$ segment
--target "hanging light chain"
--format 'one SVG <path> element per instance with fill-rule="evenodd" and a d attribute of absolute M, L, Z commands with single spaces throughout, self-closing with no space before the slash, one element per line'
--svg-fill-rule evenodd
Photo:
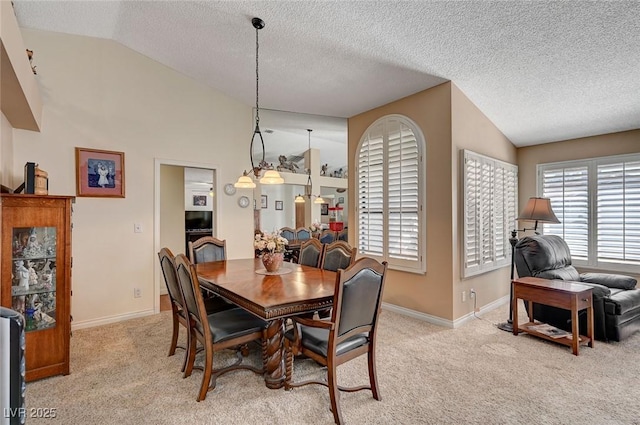
<path fill-rule="evenodd" d="M 260 28 L 256 26 L 256 82 L 256 127 L 258 127 L 259 121 L 259 44 L 258 33 Z"/>

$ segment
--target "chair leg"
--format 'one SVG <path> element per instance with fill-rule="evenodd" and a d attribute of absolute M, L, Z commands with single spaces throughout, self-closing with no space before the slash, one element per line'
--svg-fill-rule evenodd
<path fill-rule="evenodd" d="M 168 356 L 172 356 L 174 355 L 176 350 L 180 323 L 179 325 L 178 319 L 175 313 L 173 313 L 173 325 L 172 338 L 169 352 Z"/>
<path fill-rule="evenodd" d="M 330 397 L 331 405 L 331 409 L 333 413 L 335 423 L 338 425 L 344 424 L 341 415 L 339 399 L 340 396 L 338 386 L 337 380 L 336 369 L 335 365 L 330 361 L 327 366 L 328 368 L 327 373 L 329 393 Z"/>
<path fill-rule="evenodd" d="M 192 333 L 193 332 L 189 332 L 187 353 L 185 357 L 184 371 L 183 378 L 189 377 L 192 373 L 195 361 L 196 351 L 197 351 L 196 346 L 196 339 Z"/>
<path fill-rule="evenodd" d="M 375 349 L 373 343 L 370 347 L 368 354 L 368 363 L 369 375 L 371 390 L 373 394 L 373 398 L 379 401 L 381 398 L 379 390 L 376 370 L 375 353 Z"/>
<path fill-rule="evenodd" d="M 201 401 L 204 400 L 209 389 L 209 386 L 211 379 L 213 367 L 213 350 L 209 347 L 205 347 L 205 363 L 204 367 L 202 380 L 200 389 L 197 401 Z"/>

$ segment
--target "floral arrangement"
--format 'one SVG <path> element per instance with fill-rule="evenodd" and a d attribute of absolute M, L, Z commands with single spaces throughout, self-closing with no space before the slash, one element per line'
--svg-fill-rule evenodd
<path fill-rule="evenodd" d="M 321 223 L 317 220 L 316 219 L 309 227 L 309 228 L 312 233 L 319 232 L 320 232 L 322 228 Z"/>
<path fill-rule="evenodd" d="M 254 244 L 254 248 L 261 253 L 281 253 L 285 251 L 285 247 L 288 243 L 287 239 L 281 236 L 279 232 L 275 232 L 273 233 L 264 233 L 255 235 Z"/>

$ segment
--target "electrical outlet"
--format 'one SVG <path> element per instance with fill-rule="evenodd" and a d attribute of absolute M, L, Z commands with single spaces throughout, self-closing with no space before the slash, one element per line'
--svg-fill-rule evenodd
<path fill-rule="evenodd" d="M 472 299 L 475 299 L 476 295 L 476 293 L 474 289 L 472 289 L 474 288 L 470 289 L 469 297 Z"/>
<path fill-rule="evenodd" d="M 466 302 L 466 291 L 462 291 L 462 302 Z"/>
<path fill-rule="evenodd" d="M 141 296 L 141 289 L 139 288 L 134 288 L 134 298 L 140 298 Z"/>

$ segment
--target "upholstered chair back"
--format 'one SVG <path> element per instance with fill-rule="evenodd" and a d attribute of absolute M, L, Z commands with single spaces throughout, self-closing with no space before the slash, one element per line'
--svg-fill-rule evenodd
<path fill-rule="evenodd" d="M 339 269 L 345 269 L 352 264 L 355 260 L 357 248 L 353 248 L 347 243 L 343 241 L 335 241 L 325 246 L 324 252 L 320 268 L 327 270 L 336 271 Z"/>
<path fill-rule="evenodd" d="M 324 247 L 322 243 L 318 239 L 312 238 L 301 243 L 300 247 L 300 251 L 298 257 L 298 264 L 310 266 L 315 267 L 319 267 Z"/>
<path fill-rule="evenodd" d="M 335 238 L 335 232 L 331 230 L 323 230 L 319 238 L 320 242 L 324 244 L 328 244 L 334 242 Z"/>
<path fill-rule="evenodd" d="M 363 258 L 352 265 L 355 272 L 352 276 L 342 271 L 344 277 L 340 295 L 338 293 L 339 300 L 334 300 L 334 314 L 338 320 L 338 338 L 354 329 L 375 325 L 376 319 L 380 309 L 380 304 L 386 269 L 386 263 L 381 264 L 374 260 L 367 258 Z M 335 304 L 339 305 L 336 310 Z"/>
<path fill-rule="evenodd" d="M 301 240 L 306 240 L 311 238 L 311 231 L 307 228 L 302 227 L 297 229 L 296 230 L 296 239 Z"/>
<path fill-rule="evenodd" d="M 575 281 L 580 281 L 580 276 L 577 270 L 572 266 L 570 249 L 566 243 L 561 237 L 554 235 L 537 235 L 525 237 L 519 240 L 515 247 L 515 262 L 519 278 L 529 276 L 550 279 L 557 279 Z"/>
<path fill-rule="evenodd" d="M 292 228 L 286 227 L 284 227 L 280 229 L 280 235 L 286 239 L 290 241 L 295 240 L 296 238 L 296 231 Z"/>
<path fill-rule="evenodd" d="M 190 261 L 194 264 L 204 263 L 205 262 L 226 260 L 226 240 L 220 240 L 211 236 L 205 236 L 193 242 L 189 242 L 189 255 Z"/>
<path fill-rule="evenodd" d="M 184 304 L 183 298 L 177 278 L 175 267 L 174 256 L 170 249 L 165 247 L 160 250 L 158 254 L 165 282 L 170 300 L 178 305 L 179 307 L 184 308 L 183 304 Z"/>
<path fill-rule="evenodd" d="M 197 294 L 194 290 L 193 277 L 194 271 L 192 270 L 193 266 L 186 256 L 179 254 L 176 258 L 176 272 L 181 290 L 184 298 L 186 310 L 188 311 L 187 317 L 191 317 L 197 325 L 197 329 L 202 330 L 199 304 L 203 302 L 200 292 L 199 290 Z"/>

